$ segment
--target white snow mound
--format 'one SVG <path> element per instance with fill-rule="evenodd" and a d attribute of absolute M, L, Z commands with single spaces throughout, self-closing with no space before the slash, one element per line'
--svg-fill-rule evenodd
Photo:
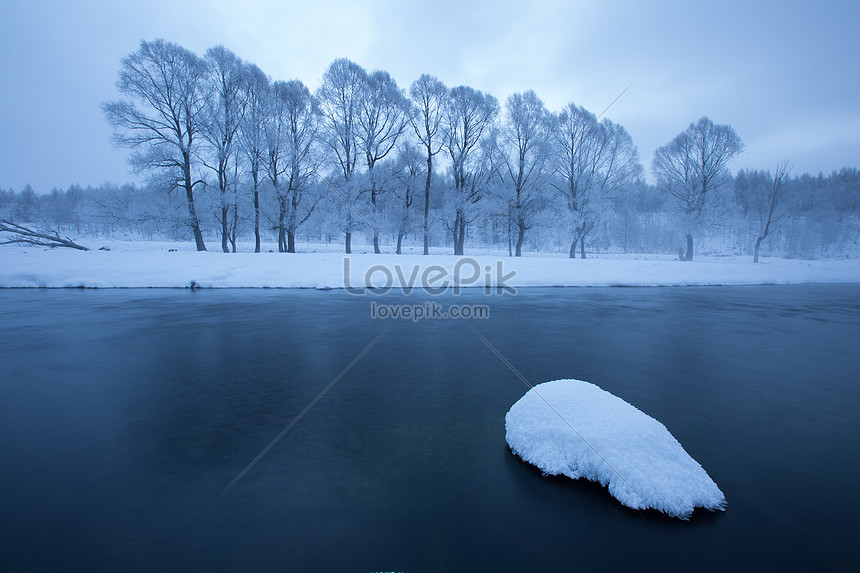
<path fill-rule="evenodd" d="M 696 507 L 725 511 L 726 498 L 717 485 L 662 424 L 623 400 L 591 383 L 569 379 L 548 382 L 535 386 L 511 407 L 505 418 L 506 440 L 514 453 L 536 466 L 545 474 L 565 475 L 574 479 L 585 478 L 608 487 L 609 492 L 624 505 L 634 509 L 652 508 L 687 520 Z"/>

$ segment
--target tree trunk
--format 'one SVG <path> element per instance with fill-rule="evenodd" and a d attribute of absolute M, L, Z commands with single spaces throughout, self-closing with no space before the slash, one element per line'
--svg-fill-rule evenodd
<path fill-rule="evenodd" d="M 584 236 L 580 238 L 580 257 L 581 259 L 585 259 L 586 257 L 584 245 Z"/>
<path fill-rule="evenodd" d="M 256 181 L 255 179 L 254 186 L 254 198 L 255 220 L 255 225 L 254 229 L 255 235 L 255 253 L 261 253 L 260 222 L 260 212 L 259 193 Z"/>
<path fill-rule="evenodd" d="M 228 253 L 230 252 L 228 243 L 229 239 L 228 217 L 229 213 L 229 208 L 226 204 L 226 195 L 222 189 L 221 223 L 222 237 L 221 244 L 223 253 Z"/>
<path fill-rule="evenodd" d="M 457 254 L 461 256 L 464 255 L 464 243 L 466 228 L 466 224 L 465 219 L 461 214 L 459 222 L 459 232 L 457 250 Z"/>
<path fill-rule="evenodd" d="M 237 240 L 239 220 L 238 211 L 238 193 L 234 194 L 233 215 L 232 227 L 230 233 L 230 237 L 232 253 L 236 254 L 237 250 Z"/>
<path fill-rule="evenodd" d="M 397 255 L 401 255 L 401 249 L 403 234 L 402 232 L 398 233 L 396 248 L 396 253 Z"/>
<path fill-rule="evenodd" d="M 754 263 L 758 263 L 759 261 L 759 254 L 760 246 L 764 238 L 765 237 L 759 236 L 756 240 L 755 244 L 754 257 Z"/>
<path fill-rule="evenodd" d="M 423 244 L 423 255 L 429 255 L 429 215 L 430 191 L 432 168 L 432 156 L 428 148 L 427 170 L 427 174 L 425 182 L 424 207 Z"/>
<path fill-rule="evenodd" d="M 575 259 L 576 257 L 576 251 L 577 241 L 578 240 L 574 239 L 571 244 L 569 251 L 569 258 L 571 259 Z"/>
<path fill-rule="evenodd" d="M 278 231 L 278 246 L 279 252 L 286 252 L 287 248 L 286 239 L 285 219 L 286 215 L 286 199 L 282 197 L 279 197 L 279 208 Z"/>
<path fill-rule="evenodd" d="M 192 228 L 192 232 L 195 240 L 197 251 L 206 251 L 205 245 L 199 225 L 199 222 L 194 204 L 193 191 L 193 184 L 191 180 L 190 153 L 184 152 L 184 185 L 186 192 L 190 220 L 190 224 Z"/>
<path fill-rule="evenodd" d="M 295 231 L 291 231 L 287 231 L 287 247 L 286 252 L 291 253 L 296 253 L 295 246 Z"/>
<path fill-rule="evenodd" d="M 452 232 L 453 236 L 453 254 L 457 255 L 461 254 L 458 252 L 459 246 L 459 241 L 460 219 L 461 215 L 459 209 L 456 213 L 455 220 L 453 226 Z"/>
<path fill-rule="evenodd" d="M 374 226 L 373 233 L 373 240 L 374 254 L 380 254 L 378 229 L 375 227 L 378 226 L 377 213 L 378 212 L 376 183 L 374 178 L 373 169 L 373 165 L 370 165 L 368 174 L 371 180 L 371 198 L 373 217 L 373 222 Z"/>
<path fill-rule="evenodd" d="M 90 250 L 88 248 L 77 244 L 67 238 L 60 237 L 58 230 L 52 230 L 46 229 L 40 230 L 36 230 L 8 220 L 2 219 L 0 222 L 0 232 L 10 233 L 13 237 L 5 239 L 2 244 L 9 244 L 14 243 L 25 245 L 54 247 L 67 247 L 84 251 Z"/>
<path fill-rule="evenodd" d="M 686 239 L 686 252 L 684 256 L 685 261 L 693 261 L 693 238 L 691 234 L 687 232 Z"/>
<path fill-rule="evenodd" d="M 628 216 L 629 214 L 625 211 L 624 227 L 623 232 L 623 251 L 626 255 L 628 251 L 628 243 L 629 223 Z"/>
<path fill-rule="evenodd" d="M 234 216 L 232 222 L 228 229 L 228 238 L 231 251 L 227 251 L 229 252 L 236 253 L 237 251 L 236 243 L 237 235 L 237 228 L 238 222 L 237 218 L 234 213 Z"/>
<path fill-rule="evenodd" d="M 524 240 L 525 229 L 521 225 L 518 228 L 518 236 L 517 240 L 515 253 L 515 257 L 522 257 L 522 247 Z"/>
<path fill-rule="evenodd" d="M 193 200 L 193 195 L 191 190 L 187 188 L 187 194 L 189 214 L 193 235 L 195 240 L 197 251 L 207 251 L 199 225 Z"/>
<path fill-rule="evenodd" d="M 345 234 L 345 253 L 347 254 L 351 254 L 351 232 L 347 231 Z"/>

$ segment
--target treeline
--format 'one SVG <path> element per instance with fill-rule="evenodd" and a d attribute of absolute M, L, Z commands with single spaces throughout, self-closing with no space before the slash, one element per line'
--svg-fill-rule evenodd
<path fill-rule="evenodd" d="M 78 236 L 151 240 L 192 240 L 182 196 L 153 185 L 143 186 L 106 184 L 96 187 L 71 186 L 65 190 L 54 189 L 47 193 L 36 193 L 29 185 L 18 192 L 0 189 L 0 219 L 16 220 Z M 762 255 L 795 258 L 837 258 L 860 256 L 857 240 L 860 235 L 860 170 L 846 167 L 827 175 L 803 175 L 788 178 L 785 185 L 786 200 L 772 235 L 762 244 Z M 605 217 L 591 234 L 591 249 L 596 252 L 676 254 L 685 237 L 670 195 L 656 186 L 637 181 L 609 200 Z M 727 209 L 705 227 L 699 252 L 712 255 L 753 255 L 755 242 L 761 228 L 764 203 L 773 178 L 765 171 L 741 171 L 734 177 Z M 568 248 L 557 207 L 547 209 L 528 235 L 527 251 L 568 252 Z M 328 196 L 297 235 L 300 242 L 331 245 L 342 241 L 342 231 Z M 508 218 L 497 219 L 491 210 L 473 228 L 490 227 L 485 235 L 471 234 L 469 243 L 480 249 L 507 250 L 516 238 Z M 268 186 L 261 192 L 262 236 L 265 242 L 276 242 L 278 235 L 278 199 Z M 219 202 L 216 195 L 201 194 L 202 233 L 207 238 L 220 239 Z M 240 241 L 253 241 L 254 211 L 251 201 L 239 202 L 237 232 Z M 387 210 L 381 243 L 383 252 L 395 252 L 399 234 L 397 222 Z M 433 215 L 430 231 L 431 246 L 453 247 L 451 232 Z M 421 224 L 405 236 L 404 245 L 422 247 Z M 437 199 L 431 205 L 431 213 L 442 211 L 442 189 L 435 187 Z M 369 228 L 361 232 L 360 243 L 372 245 L 372 232 Z M 413 207 L 414 220 L 420 224 L 421 210 Z M 311 191 L 325 195 L 324 185 Z"/>
<path fill-rule="evenodd" d="M 0 191 L 0 216 L 95 235 L 131 234 L 145 238 L 193 239 L 200 251 L 214 238 L 224 252 L 236 252 L 238 241 L 253 238 L 258 253 L 263 240 L 276 240 L 280 252 L 295 252 L 297 242 L 340 242 L 349 254 L 354 236 L 377 252 L 401 252 L 403 245 L 444 246 L 461 255 L 467 247 L 500 247 L 517 256 L 524 250 L 565 252 L 586 257 L 586 251 L 675 253 L 692 260 L 694 235 L 698 252 L 752 254 L 758 243 L 763 253 L 795 257 L 842 257 L 856 250 L 860 188 L 857 169 L 847 168 L 829 175 L 791 177 L 784 164 L 771 171 L 742 171 L 733 177 L 726 164 L 744 148 L 733 128 L 702 118 L 657 151 L 652 163 L 657 185 L 645 183 L 636 145 L 623 127 L 572 103 L 557 112 L 550 111 L 533 91 L 510 95 L 503 105 L 493 96 L 467 86 L 447 87 L 438 79 L 424 74 L 404 90 L 384 71 L 369 72 L 347 58 L 333 61 L 314 94 L 300 80 L 273 81 L 260 70 L 219 45 L 200 57 L 176 44 L 158 40 L 146 43 L 123 60 L 116 85 L 123 99 L 103 104 L 104 115 L 114 128 L 116 144 L 130 148 L 132 168 L 148 176 L 145 186 L 72 187 L 39 196 L 28 187 L 18 192 Z"/>

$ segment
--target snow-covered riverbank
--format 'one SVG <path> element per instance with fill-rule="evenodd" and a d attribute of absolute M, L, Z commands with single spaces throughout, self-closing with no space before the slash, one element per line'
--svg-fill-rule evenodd
<path fill-rule="evenodd" d="M 126 243 L 114 245 L 110 251 L 78 251 L 8 246 L 0 248 L 0 287 L 37 288 L 85 287 L 90 288 L 187 287 L 193 284 L 203 288 L 337 288 L 365 286 L 368 282 L 376 286 L 449 287 L 456 282 L 464 286 L 506 286 L 514 288 L 544 286 L 660 286 L 770 284 L 860 282 L 860 263 L 854 260 L 816 261 L 769 259 L 754 265 L 748 257 L 700 258 L 692 262 L 680 262 L 668 256 L 615 255 L 573 260 L 557 255 L 529 255 L 518 259 L 487 253 L 457 257 L 445 254 L 422 255 L 413 253 L 401 255 L 345 254 L 334 252 L 284 254 L 275 252 L 226 254 L 217 252 L 196 253 L 186 244 L 154 243 Z"/>

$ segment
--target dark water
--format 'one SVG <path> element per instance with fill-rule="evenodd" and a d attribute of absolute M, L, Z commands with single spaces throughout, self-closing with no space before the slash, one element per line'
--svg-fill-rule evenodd
<path fill-rule="evenodd" d="M 489 303 L 493 315 L 487 321 L 371 321 L 370 302 L 425 302 L 426 296 L 353 297 L 338 291 L 0 291 L 0 571 L 69 570 L 490 571 L 656 569 L 818 569 L 856 564 L 860 473 L 860 285 L 711 288 L 585 289 L 527 289 L 515 297 L 486 297 L 477 292 L 439 302 Z M 725 513 L 696 512 L 690 522 L 624 508 L 597 485 L 544 476 L 509 453 L 504 438 L 504 415 L 527 388 L 469 327 L 470 323 L 531 383 L 574 376 L 597 384 L 663 422 L 725 492 L 730 506 Z M 392 327 L 230 491 L 223 490 L 387 325 Z"/>

